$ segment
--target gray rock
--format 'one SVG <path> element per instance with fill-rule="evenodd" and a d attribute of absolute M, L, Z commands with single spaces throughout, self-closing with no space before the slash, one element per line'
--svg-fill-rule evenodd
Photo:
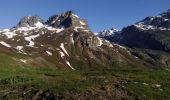
<path fill-rule="evenodd" d="M 45 23 L 44 22 L 41 18 L 42 17 L 40 17 L 36 15 L 34 16 L 26 16 L 22 18 L 21 19 L 19 22 L 16 27 L 28 27 L 29 26 L 34 27 L 37 22 Z"/>
<path fill-rule="evenodd" d="M 47 22 L 45 23 L 49 25 L 49 26 L 58 27 L 65 27 L 63 28 L 76 27 L 77 26 L 78 27 L 82 26 L 87 29 L 89 29 L 88 25 L 86 21 L 80 18 L 72 11 L 68 11 L 59 15 L 55 15 L 51 16 Z"/>

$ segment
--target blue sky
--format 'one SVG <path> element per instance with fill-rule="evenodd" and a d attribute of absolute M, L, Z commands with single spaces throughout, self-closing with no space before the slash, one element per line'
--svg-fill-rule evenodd
<path fill-rule="evenodd" d="M 0 29 L 7 28 L 9 28 L 17 24 L 21 17 L 28 15 L 37 15 L 41 16 L 44 20 L 47 20 L 51 15 L 63 12 L 69 10 L 73 10 L 81 17 L 87 20 L 92 30 L 96 32 L 99 31 L 113 27 L 120 29 L 126 26 L 134 23 L 148 16 L 156 15 L 169 9 L 170 9 L 170 0 L 1 0 L 0 3 L 0 14 L 1 12 L 0 19 Z"/>

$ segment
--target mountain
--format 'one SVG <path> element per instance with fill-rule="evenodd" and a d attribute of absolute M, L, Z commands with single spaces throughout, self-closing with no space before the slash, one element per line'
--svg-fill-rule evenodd
<path fill-rule="evenodd" d="M 167 10 L 169 11 L 159 14 L 161 15 L 155 16 L 151 16 L 147 17 L 141 21 L 136 23 L 135 26 L 143 30 L 170 30 L 170 10 Z"/>
<path fill-rule="evenodd" d="M 110 28 L 112 29 L 105 30 L 97 33 L 96 36 L 97 36 L 106 40 L 113 42 L 114 41 L 118 41 L 121 37 L 121 31 L 118 30 L 114 28 Z"/>
<path fill-rule="evenodd" d="M 123 28 L 120 35 L 116 35 L 112 37 L 109 40 L 112 42 L 114 42 L 127 47 L 131 48 L 131 53 L 140 58 L 150 63 L 155 63 L 155 66 L 163 66 L 170 67 L 170 54 L 169 56 L 170 48 L 170 38 L 169 40 L 170 34 L 170 10 L 160 14 L 157 16 L 151 16 L 147 17 L 141 21 L 140 21 L 133 25 Z"/>
<path fill-rule="evenodd" d="M 170 30 L 168 24 L 163 24 L 165 20 L 159 20 L 155 17 L 151 18 L 147 18 L 133 25 L 127 27 L 120 31 L 113 29 L 107 31 L 101 32 L 101 35 L 96 36 L 91 30 L 86 20 L 83 19 L 77 15 L 72 11 L 68 11 L 63 13 L 53 15 L 46 21 L 37 15 L 33 16 L 26 16 L 22 18 L 17 25 L 11 28 L 0 31 L 0 99 L 5 100 L 116 100 L 120 100 L 124 99 L 131 100 L 169 100 L 170 84 L 169 79 L 170 75 L 168 67 L 170 66 L 169 39 Z M 169 11 L 159 15 L 167 21 L 169 15 Z M 153 20 L 158 20 L 156 21 L 152 22 Z"/>
<path fill-rule="evenodd" d="M 118 33 L 120 31 L 114 28 L 110 28 L 112 29 L 105 30 L 97 33 L 97 36 L 102 38 L 106 37 L 111 36 Z"/>
<path fill-rule="evenodd" d="M 79 17 L 73 11 L 69 11 L 58 15 L 51 16 L 45 23 L 39 16 L 29 16 L 23 17 L 15 27 L 10 29 L 6 29 L 1 31 L 0 38 L 0 53 L 10 54 L 13 59 L 14 57 L 16 62 L 20 65 L 26 66 L 30 65 L 43 66 L 53 66 L 57 68 L 66 69 L 78 70 L 79 69 L 86 69 L 100 67 L 102 68 L 103 66 L 107 67 L 111 67 L 117 65 L 121 66 L 125 65 L 129 65 L 136 66 L 136 62 L 137 63 L 142 66 L 143 66 L 139 60 L 134 57 L 136 56 L 131 55 L 127 49 L 117 44 L 113 44 L 108 41 L 98 37 L 94 35 L 94 34 L 90 29 L 87 22 Z M 11 53 L 17 55 L 17 57 L 11 55 Z"/>
<path fill-rule="evenodd" d="M 88 30 L 89 30 L 89 28 L 87 22 L 79 17 L 78 15 L 74 14 L 74 12 L 72 11 L 67 11 L 69 12 L 65 12 L 59 15 L 55 15 L 51 16 L 47 22 L 46 23 L 47 25 L 58 28 L 59 27 L 67 28 L 72 27 L 82 27 Z"/>
<path fill-rule="evenodd" d="M 16 27 L 18 28 L 21 27 L 31 27 L 42 26 L 44 22 L 41 18 L 42 17 L 40 17 L 36 15 L 34 16 L 26 16 L 22 18 Z"/>

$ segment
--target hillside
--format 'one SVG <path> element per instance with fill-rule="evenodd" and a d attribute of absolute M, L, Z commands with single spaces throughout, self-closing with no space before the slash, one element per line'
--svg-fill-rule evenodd
<path fill-rule="evenodd" d="M 143 21 L 127 27 L 120 31 L 113 29 L 109 31 L 103 31 L 100 35 L 96 36 L 91 30 L 88 24 L 88 22 L 77 15 L 72 11 L 68 11 L 61 14 L 56 14 L 52 16 L 46 21 L 38 16 L 26 16 L 22 18 L 17 25 L 9 29 L 5 29 L 0 32 L 0 97 L 4 100 L 112 100 L 116 99 L 120 100 L 124 99 L 135 100 L 141 100 L 152 99 L 161 100 L 169 99 L 170 88 L 169 79 L 170 81 L 169 64 L 169 46 L 168 42 L 169 26 L 166 24 L 162 31 L 162 26 L 158 26 L 156 25 L 150 29 L 146 29 L 138 27 L 141 23 L 145 25 L 146 23 L 142 23 Z M 147 25 L 151 25 L 148 21 Z M 169 11 L 167 15 L 168 17 Z"/>

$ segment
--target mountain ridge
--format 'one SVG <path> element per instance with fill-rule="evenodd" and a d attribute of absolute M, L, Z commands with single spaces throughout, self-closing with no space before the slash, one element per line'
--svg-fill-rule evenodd
<path fill-rule="evenodd" d="M 25 17 L 14 27 L 0 31 L 0 91 L 0 98 L 7 100 L 15 99 L 34 100 L 100 100 L 129 99 L 127 100 L 165 99 L 165 100 L 170 98 L 169 93 L 170 93 L 169 80 L 170 75 L 169 71 L 170 63 L 170 31 L 168 30 L 138 27 L 131 25 L 116 33 L 114 33 L 114 29 L 103 32 L 101 37 L 94 34 L 89 27 L 87 22 L 72 12 L 69 11 L 58 15 L 54 15 L 44 22 L 37 16 L 33 16 Z"/>
<path fill-rule="evenodd" d="M 170 46 L 169 38 L 170 29 L 169 31 L 170 20 L 170 14 L 169 10 L 167 11 L 162 13 L 157 16 L 150 16 L 132 25 L 130 25 L 126 27 L 121 30 L 121 34 L 117 35 L 110 36 L 108 37 L 104 37 L 104 39 L 106 39 L 110 41 L 111 42 L 117 43 L 120 45 L 122 45 L 131 49 L 131 53 L 140 58 L 148 62 L 155 63 L 156 65 L 154 66 L 159 65 L 169 67 L 169 44 Z"/>
<path fill-rule="evenodd" d="M 141 55 L 139 56 L 140 51 L 132 48 L 136 48 L 157 50 L 161 50 L 165 51 L 168 50 L 168 46 L 164 45 L 159 41 L 154 38 L 150 38 L 150 32 L 155 32 L 155 29 L 151 28 L 152 29 L 144 29 L 137 26 L 141 21 L 135 24 L 125 28 L 121 32 L 111 27 L 111 30 L 106 30 L 102 32 L 97 36 L 93 33 L 89 27 L 87 22 L 81 18 L 72 11 L 68 11 L 61 14 L 51 16 L 45 23 L 40 17 L 36 16 L 23 17 L 19 22 L 15 28 L 8 29 L 1 31 L 1 39 L 0 43 L 2 48 L 6 48 L 10 50 L 14 53 L 17 53 L 25 55 L 33 56 L 41 58 L 42 62 L 46 61 L 59 67 L 62 66 L 65 68 L 69 67 L 74 70 L 78 68 L 79 69 L 78 62 L 84 63 L 85 67 L 94 66 L 111 66 L 115 64 L 122 65 L 120 64 L 127 65 L 131 63 L 134 66 L 138 66 L 134 62 L 139 64 L 141 66 L 148 66 L 157 65 L 158 63 L 152 55 L 151 52 L 145 51 L 152 61 L 153 63 L 149 62 L 145 60 L 141 59 Z M 170 66 L 167 63 L 167 57 L 163 58 L 159 58 L 158 60 L 163 60 L 163 62 L 160 61 L 159 66 L 163 65 L 164 66 Z M 153 21 L 155 19 L 148 17 L 143 20 L 143 21 L 148 23 L 144 23 L 142 24 L 152 23 L 148 22 L 148 18 L 149 18 L 149 21 Z M 161 14 L 164 17 L 169 17 L 169 12 Z M 137 34 L 136 33 L 140 33 L 137 38 L 133 37 Z M 97 55 L 97 52 L 100 52 L 101 56 Z M 161 32 L 162 31 L 166 31 L 159 28 Z M 77 68 L 74 68 L 75 65 Z M 158 37 L 160 36 L 158 33 Z M 144 42 L 148 42 L 147 44 Z M 152 44 L 156 43 L 156 45 Z"/>
<path fill-rule="evenodd" d="M 135 66 L 135 63 L 139 63 L 142 66 L 144 66 L 136 57 L 130 54 L 128 50 L 121 46 L 117 44 L 113 44 L 108 41 L 98 37 L 91 31 L 87 23 L 71 11 L 50 17 L 46 22 L 41 21 L 41 18 L 33 16 L 34 17 L 26 17 L 20 21 L 18 25 L 21 27 L 16 27 L 2 31 L 0 38 L 1 38 L 0 45 L 1 49 L 7 49 L 13 53 L 21 54 L 27 57 L 17 60 L 24 65 L 31 64 L 38 65 L 40 64 L 36 62 L 37 58 L 42 64 L 45 63 L 48 65 L 52 65 L 58 68 L 64 68 L 68 69 L 69 68 L 73 70 L 78 69 L 94 68 L 98 66 L 106 66 L 110 67 L 116 64 L 122 65 L 131 64 Z M 80 62 L 82 65 L 80 66 Z M 133 59 L 131 60 L 126 59 Z"/>

